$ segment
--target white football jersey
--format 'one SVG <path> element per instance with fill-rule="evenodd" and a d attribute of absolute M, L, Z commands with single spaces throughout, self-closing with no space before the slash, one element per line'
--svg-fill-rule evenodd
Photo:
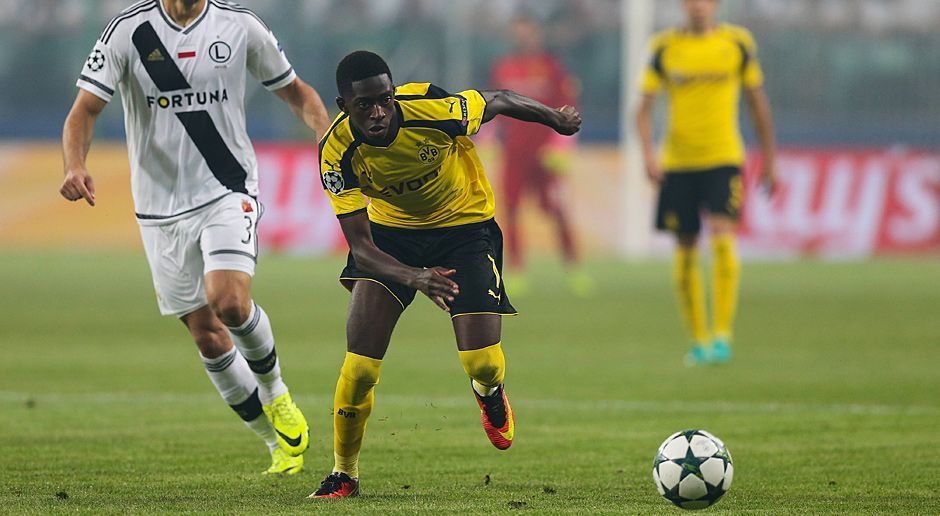
<path fill-rule="evenodd" d="M 296 75 L 273 34 L 256 15 L 247 9 L 223 0 L 207 0 L 204 11 L 185 28 L 175 24 L 165 11 L 163 0 L 144 0 L 125 9 L 108 24 L 83 67 L 76 85 L 109 102 L 116 89 L 120 90 L 123 102 L 133 196 L 138 219 L 142 223 L 157 223 L 200 208 L 233 191 L 257 196 L 258 175 L 255 155 L 247 134 L 244 107 L 246 70 L 269 90 L 276 90 L 292 83 Z"/>

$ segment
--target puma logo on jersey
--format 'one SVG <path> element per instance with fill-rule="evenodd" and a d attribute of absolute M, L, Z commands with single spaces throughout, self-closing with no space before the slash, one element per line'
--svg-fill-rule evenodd
<path fill-rule="evenodd" d="M 496 286 L 496 290 L 500 290 L 501 280 L 501 276 L 495 260 L 491 255 L 487 254 L 487 257 L 491 262 L 495 278 Z M 491 289 L 487 293 L 500 302 L 501 300 L 501 293 L 497 295 L 495 291 Z"/>
<path fill-rule="evenodd" d="M 157 61 L 164 61 L 165 59 L 162 53 L 159 49 L 160 48 L 156 48 L 149 54 L 147 59 L 152 62 Z"/>

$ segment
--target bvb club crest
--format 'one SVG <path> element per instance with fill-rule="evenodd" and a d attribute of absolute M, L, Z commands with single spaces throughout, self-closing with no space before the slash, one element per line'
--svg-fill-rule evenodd
<path fill-rule="evenodd" d="M 418 143 L 418 157 L 422 163 L 428 164 L 433 163 L 437 160 L 440 154 L 440 150 L 430 144 L 430 139 L 426 137 L 423 141 Z"/>

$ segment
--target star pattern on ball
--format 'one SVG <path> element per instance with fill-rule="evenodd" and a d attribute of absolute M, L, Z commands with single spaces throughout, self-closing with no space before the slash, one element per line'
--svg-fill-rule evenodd
<path fill-rule="evenodd" d="M 682 459 L 672 461 L 680 466 L 682 469 L 680 481 L 690 475 L 694 475 L 704 480 L 700 466 L 711 457 L 697 457 L 690 446 L 686 453 L 686 456 Z"/>
<path fill-rule="evenodd" d="M 731 455 L 721 440 L 704 430 L 687 430 L 682 432 L 677 432 L 666 439 L 658 449 L 653 464 L 653 479 L 660 494 L 667 500 L 684 509 L 699 509 L 707 507 L 721 499 L 731 485 L 733 474 Z"/>

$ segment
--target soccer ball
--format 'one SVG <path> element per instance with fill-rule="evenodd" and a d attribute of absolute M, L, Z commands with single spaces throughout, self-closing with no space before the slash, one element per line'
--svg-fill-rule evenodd
<path fill-rule="evenodd" d="M 733 467 L 731 455 L 721 440 L 705 430 L 687 430 L 670 435 L 660 446 L 653 461 L 653 478 L 657 489 L 662 496 L 682 509 L 700 509 L 708 507 L 717 502 L 730 488 L 733 477 Z"/>

